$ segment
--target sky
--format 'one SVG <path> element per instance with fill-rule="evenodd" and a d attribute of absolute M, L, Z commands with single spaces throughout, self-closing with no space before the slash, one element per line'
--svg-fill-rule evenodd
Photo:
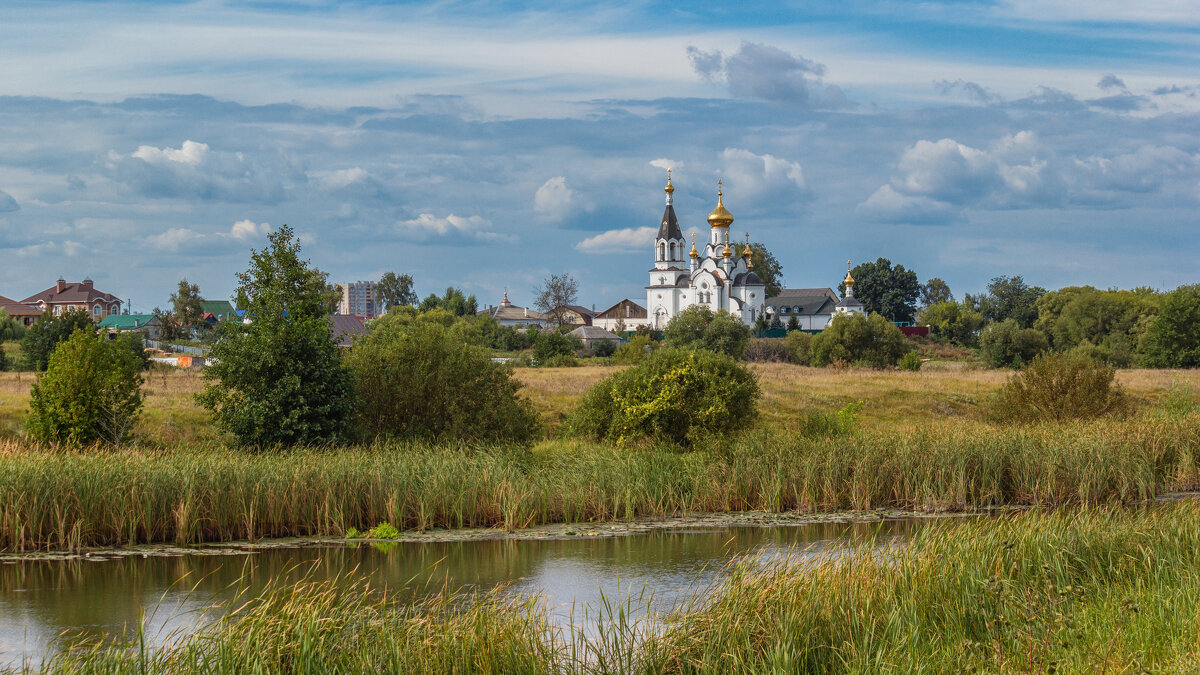
<path fill-rule="evenodd" d="M 705 240 L 720 178 L 735 238 L 762 242 L 781 261 L 787 287 L 837 287 L 849 261 L 888 259 L 928 278 L 942 277 L 957 297 L 983 290 L 992 276 L 1021 274 L 1031 285 L 1170 288 L 1200 281 L 1200 11 L 1188 0 L 1061 0 L 702 3 L 250 0 L 6 2 L 0 11 L 0 294 L 19 300 L 65 279 L 91 279 L 141 312 L 165 306 L 181 278 L 197 283 L 207 298 L 228 298 L 253 249 L 283 223 L 299 233 L 307 257 L 334 281 L 376 280 L 386 271 L 411 274 L 421 297 L 455 285 L 494 305 L 505 291 L 520 306 L 547 275 L 568 272 L 580 280 L 580 304 L 603 310 L 625 297 L 644 301 L 667 168 L 673 169 L 675 207 L 683 230 Z"/>

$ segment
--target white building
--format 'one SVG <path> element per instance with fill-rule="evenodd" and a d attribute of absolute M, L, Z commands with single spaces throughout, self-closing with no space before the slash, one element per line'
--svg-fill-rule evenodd
<path fill-rule="evenodd" d="M 693 232 L 691 250 L 685 255 L 685 243 L 673 206 L 673 188 L 669 170 L 666 188 L 666 207 L 655 243 L 655 261 L 650 273 L 650 284 L 646 287 L 648 322 L 653 329 L 663 329 L 673 316 L 693 305 L 703 305 L 714 311 L 727 311 L 741 318 L 744 323 L 752 325 L 765 308 L 765 286 L 753 269 L 748 238 L 744 250 L 737 256 L 731 246 L 729 229 L 735 217 L 724 207 L 721 184 L 718 180 L 718 204 L 708 216 L 709 236 L 701 251 L 697 250 Z"/>
<path fill-rule="evenodd" d="M 864 307 L 861 302 L 854 298 L 854 289 L 855 281 L 850 273 L 851 261 L 847 260 L 848 271 L 843 283 L 845 287 L 845 295 L 842 300 L 838 303 L 834 310 L 834 314 L 865 314 Z"/>
<path fill-rule="evenodd" d="M 342 294 L 337 307 L 337 314 L 373 318 L 378 316 L 381 309 L 377 303 L 375 283 L 368 281 L 347 282 L 339 285 Z"/>
<path fill-rule="evenodd" d="M 549 328 L 552 324 L 550 317 L 529 308 L 517 306 L 510 302 L 505 291 L 501 303 L 494 307 L 490 306 L 477 312 L 477 315 L 488 315 L 502 326 L 517 327 L 524 327 L 537 326 L 544 329 Z"/>

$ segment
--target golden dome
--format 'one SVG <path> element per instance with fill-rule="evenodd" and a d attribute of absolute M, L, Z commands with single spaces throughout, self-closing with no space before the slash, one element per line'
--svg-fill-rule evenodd
<path fill-rule="evenodd" d="M 728 228 L 734 220 L 733 215 L 723 206 L 723 196 L 721 182 L 719 179 L 718 184 L 718 203 L 715 209 L 707 217 L 710 226 Z"/>
<path fill-rule="evenodd" d="M 846 287 L 851 287 L 856 283 L 850 273 L 851 262 L 849 259 L 847 262 L 848 271 L 843 283 Z"/>
<path fill-rule="evenodd" d="M 693 231 L 692 236 L 692 246 L 689 255 L 690 258 L 695 259 L 699 257 L 699 254 L 695 246 L 695 234 Z"/>
<path fill-rule="evenodd" d="M 742 253 L 742 257 L 750 258 L 752 255 L 752 250 L 750 246 L 748 231 L 746 234 L 746 244 L 745 248 Z"/>
<path fill-rule="evenodd" d="M 726 234 L 726 241 L 722 253 L 723 258 L 732 258 L 733 252 L 729 244 L 729 236 L 727 231 Z"/>
<path fill-rule="evenodd" d="M 664 190 L 668 195 L 672 194 L 675 190 L 671 181 L 671 169 L 668 169 L 668 179 L 667 184 L 664 189 Z"/>

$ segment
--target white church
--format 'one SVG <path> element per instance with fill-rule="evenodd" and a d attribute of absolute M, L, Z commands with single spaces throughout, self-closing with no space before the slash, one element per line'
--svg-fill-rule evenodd
<path fill-rule="evenodd" d="M 704 305 L 715 311 L 726 311 L 740 317 L 745 324 L 752 325 L 765 312 L 769 321 L 775 308 L 768 306 L 764 283 L 753 270 L 748 233 L 745 248 L 739 253 L 735 252 L 736 244 L 731 244 L 730 227 L 735 217 L 724 207 L 722 187 L 718 180 L 718 203 L 708 216 L 709 236 L 701 251 L 697 249 L 694 232 L 685 263 L 685 242 L 673 206 L 673 187 L 668 169 L 665 210 L 655 241 L 655 260 L 648 285 L 645 323 L 654 329 L 663 329 L 673 316 L 693 305 Z M 818 328 L 824 328 L 832 314 L 847 312 L 862 312 L 862 304 L 853 298 L 854 281 L 848 273 L 845 282 L 848 293 L 840 302 L 830 303 L 831 311 Z"/>

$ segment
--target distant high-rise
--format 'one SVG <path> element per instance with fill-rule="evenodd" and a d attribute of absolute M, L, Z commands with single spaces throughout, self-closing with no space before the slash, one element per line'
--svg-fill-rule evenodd
<path fill-rule="evenodd" d="M 374 318 L 378 316 L 375 283 L 369 280 L 338 284 L 342 292 L 342 296 L 337 308 L 337 313 L 343 315 L 350 315 L 368 318 Z"/>

